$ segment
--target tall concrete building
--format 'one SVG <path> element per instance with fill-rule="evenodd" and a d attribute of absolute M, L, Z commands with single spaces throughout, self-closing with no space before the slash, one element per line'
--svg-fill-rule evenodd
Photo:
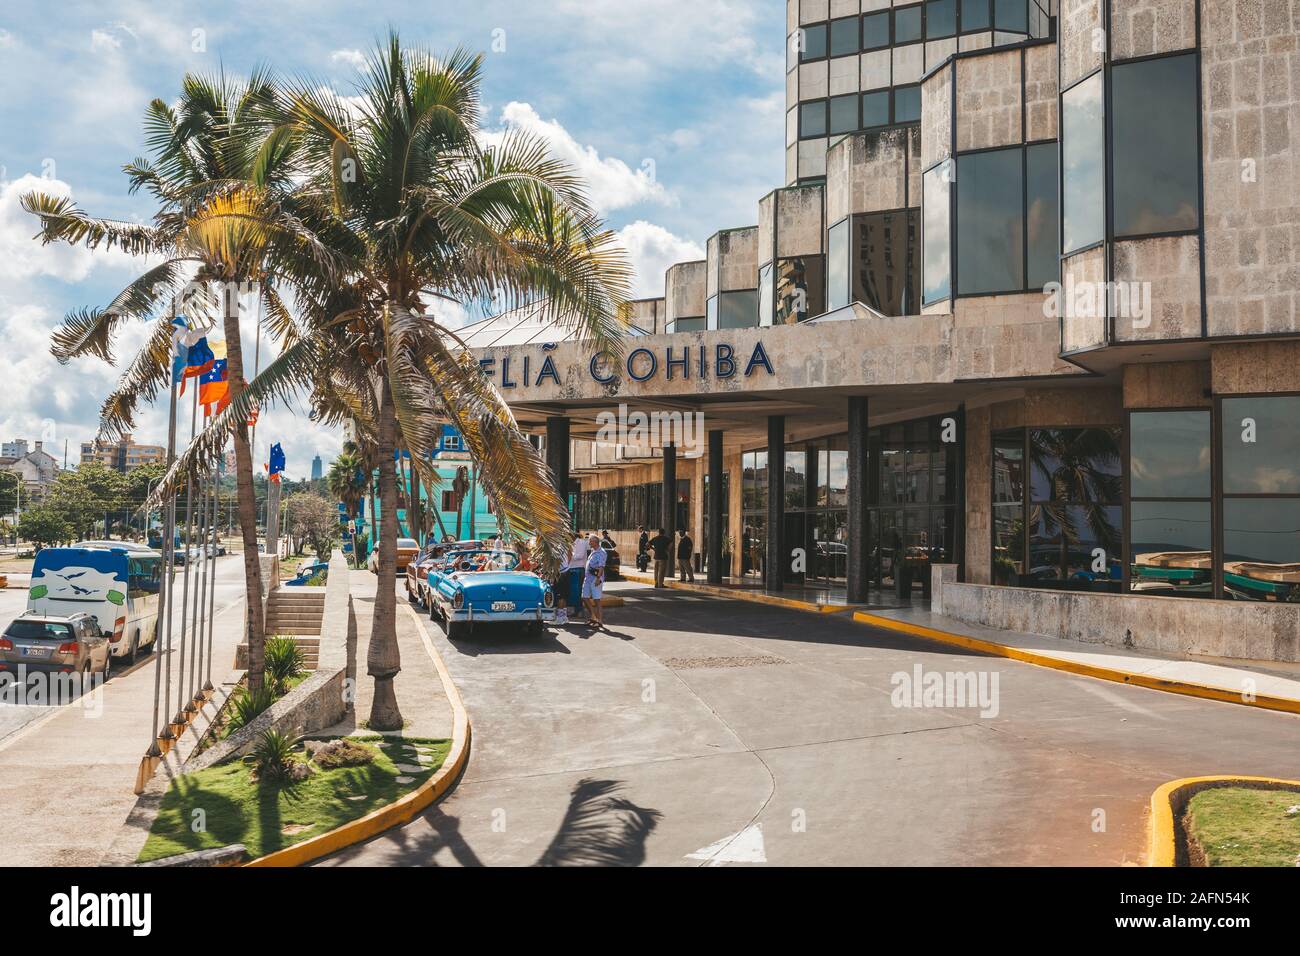
<path fill-rule="evenodd" d="M 1290 0 L 788 0 L 785 35 L 772 38 L 772 55 L 786 57 L 786 89 L 785 182 L 756 200 L 756 219 L 708 237 L 706 258 L 669 267 L 662 297 L 631 304 L 639 334 L 616 366 L 572 341 L 499 343 L 474 350 L 524 427 L 542 436 L 556 480 L 577 500 L 576 525 L 609 529 L 630 550 L 637 526 L 692 529 L 710 580 L 775 588 L 820 589 L 850 602 L 911 601 L 975 623 L 1090 641 L 1219 657 L 1300 662 L 1300 114 L 1300 3 Z"/>
<path fill-rule="evenodd" d="M 146 464 L 163 462 L 166 458 L 166 447 L 159 445 L 137 444 L 129 433 L 114 442 L 104 442 L 97 439 L 81 443 L 80 463 L 84 465 L 93 462 L 118 471 L 127 472 Z"/>

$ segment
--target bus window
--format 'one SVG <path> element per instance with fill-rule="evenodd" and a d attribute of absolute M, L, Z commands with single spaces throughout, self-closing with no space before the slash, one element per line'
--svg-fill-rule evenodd
<path fill-rule="evenodd" d="M 160 582 L 161 560 L 155 556 L 146 557 L 131 557 L 129 565 L 129 583 L 130 597 L 135 598 L 158 593 Z"/>

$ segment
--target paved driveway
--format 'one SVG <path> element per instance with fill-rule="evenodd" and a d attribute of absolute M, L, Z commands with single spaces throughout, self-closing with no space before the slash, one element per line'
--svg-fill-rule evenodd
<path fill-rule="evenodd" d="M 527 865 L 536 863 L 705 864 L 1133 864 L 1144 853 L 1146 804 L 1154 787 L 1171 778 L 1219 771 L 1300 777 L 1299 718 L 1072 676 L 870 628 L 838 615 L 821 615 L 624 584 L 625 607 L 607 612 L 608 632 L 563 628 L 539 640 L 485 634 L 451 644 L 436 624 L 429 628 L 467 703 L 475 733 L 469 767 L 453 795 L 410 824 L 322 862 L 326 865 Z M 960 674 L 986 691 L 982 706 L 975 700 L 903 692 L 919 666 L 922 690 L 935 673 L 956 691 Z"/>

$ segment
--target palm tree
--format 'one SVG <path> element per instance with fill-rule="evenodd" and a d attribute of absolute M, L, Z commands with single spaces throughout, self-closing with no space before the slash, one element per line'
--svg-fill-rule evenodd
<path fill-rule="evenodd" d="M 121 291 L 105 309 L 71 312 L 52 339 L 52 352 L 61 361 L 88 354 L 113 362 L 112 341 L 123 319 L 156 316 L 169 301 L 177 304 L 193 326 L 204 326 L 215 312 L 225 330 L 230 397 L 236 401 L 246 389 L 237 290 L 257 288 L 272 332 L 286 345 L 294 342 L 294 323 L 270 280 L 306 276 L 309 283 L 334 274 L 332 252 L 314 236 L 290 198 L 284 139 L 269 125 L 276 87 L 267 73 L 257 70 L 246 83 L 187 75 L 176 108 L 157 98 L 149 105 L 144 126 L 153 161 L 138 159 L 124 167 L 132 193 L 145 188 L 160 204 L 151 224 L 141 225 L 91 218 L 68 199 L 35 192 L 22 197 L 23 208 L 41 219 L 41 241 L 123 248 L 128 253 L 162 259 Z M 251 449 L 246 415 L 222 420 L 221 444 L 233 436 L 245 569 L 249 685 L 257 689 L 262 683 L 264 630 Z M 139 401 L 154 399 L 168 377 L 171 328 L 166 314 L 155 320 L 153 333 L 102 407 L 100 434 L 111 438 L 130 430 Z M 155 493 L 155 498 L 175 493 L 187 473 L 174 467 Z"/>
<path fill-rule="evenodd" d="M 1070 547 L 1082 540 L 1071 508 L 1080 508 L 1093 540 L 1100 545 L 1108 556 L 1118 556 L 1121 549 L 1121 532 L 1110 519 L 1109 508 L 1121 501 L 1122 485 L 1120 474 L 1121 451 L 1116 430 L 1104 428 L 1057 429 L 1045 428 L 1030 431 L 1029 455 L 1035 473 L 1043 475 L 1051 487 L 1038 492 L 1049 501 L 1033 506 L 1030 516 L 1031 527 L 1040 527 L 1045 535 L 1060 534 L 1060 572 L 1063 581 L 1068 575 Z"/>
<path fill-rule="evenodd" d="M 327 478 L 327 486 L 331 494 L 344 505 L 349 519 L 355 519 L 359 507 L 365 493 L 366 483 L 365 476 L 369 470 L 356 442 L 344 442 L 342 453 L 332 462 Z M 353 547 L 354 562 L 358 557 L 358 550 Z"/>
<path fill-rule="evenodd" d="M 470 488 L 468 470 L 465 466 L 458 466 L 452 486 L 453 500 L 456 510 L 456 540 L 462 540 L 462 527 L 463 501 Z"/>

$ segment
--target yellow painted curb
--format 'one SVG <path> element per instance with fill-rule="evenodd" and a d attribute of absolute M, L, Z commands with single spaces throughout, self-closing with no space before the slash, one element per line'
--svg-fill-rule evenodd
<path fill-rule="evenodd" d="M 820 604 L 737 588 L 728 588 L 723 586 L 685 582 L 675 579 L 664 581 L 668 588 L 695 592 L 733 599 L 782 607 L 802 611 L 821 614 L 841 613 L 853 610 L 862 605 Z M 653 576 L 636 573 L 621 572 L 622 577 L 627 580 L 643 584 L 653 584 Z"/>
<path fill-rule="evenodd" d="M 1196 791 L 1212 786 L 1230 786 L 1240 783 L 1258 783 L 1266 785 L 1300 789 L 1300 781 L 1254 776 L 1203 776 L 1177 779 L 1164 784 L 1153 792 L 1150 801 L 1147 865 L 1151 867 L 1172 867 L 1176 865 L 1175 801 L 1181 807 L 1191 795 L 1183 793 L 1189 789 Z"/>
<path fill-rule="evenodd" d="M 468 759 L 471 734 L 471 725 L 461 697 L 444 663 L 431 642 L 420 618 L 408 606 L 400 605 L 415 619 L 424 644 L 434 663 L 453 713 L 452 745 L 444 762 L 437 772 L 416 789 L 390 804 L 327 832 L 248 862 L 245 867 L 288 867 L 299 866 L 364 841 L 392 827 L 408 822 L 446 792 L 458 778 Z"/>
<path fill-rule="evenodd" d="M 1248 700 L 1239 692 L 1216 686 L 1162 678 L 1149 675 L 1074 661 L 963 635 L 951 633 L 858 611 L 853 616 L 856 621 L 944 643 L 1083 676 L 1210 700 L 1232 703 L 1285 713 L 1300 714 L 1300 700 L 1260 695 Z"/>

